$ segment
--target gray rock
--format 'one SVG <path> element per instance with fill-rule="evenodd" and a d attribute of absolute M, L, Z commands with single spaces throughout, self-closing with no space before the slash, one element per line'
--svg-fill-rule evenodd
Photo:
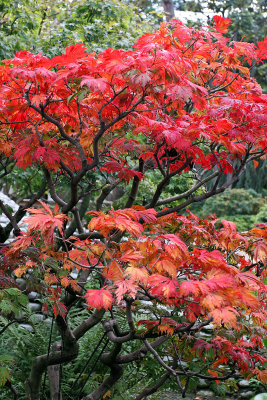
<path fill-rule="evenodd" d="M 21 321 L 25 319 L 25 312 L 21 312 L 16 316 L 16 320 L 18 321 Z"/>
<path fill-rule="evenodd" d="M 198 337 L 203 339 L 207 339 L 211 337 L 211 334 L 203 332 L 199 332 L 195 335 Z"/>
<path fill-rule="evenodd" d="M 20 324 L 19 323 L 18 328 L 28 330 L 29 332 L 33 332 L 33 327 L 31 325 L 27 324 Z"/>
<path fill-rule="evenodd" d="M 137 311 L 141 314 L 149 314 L 150 312 L 150 310 L 146 309 L 140 309 Z"/>
<path fill-rule="evenodd" d="M 201 390 L 197 392 L 197 395 L 200 396 L 204 396 L 214 398 L 215 395 L 213 391 L 209 390 Z"/>
<path fill-rule="evenodd" d="M 78 276 L 78 273 L 73 271 L 70 273 L 71 278 L 75 279 L 76 280 Z"/>
<path fill-rule="evenodd" d="M 28 296 L 29 300 L 35 300 L 40 298 L 41 297 L 39 293 L 33 291 L 29 293 Z"/>
<path fill-rule="evenodd" d="M 52 322 L 52 319 L 50 318 L 48 318 L 44 320 L 44 323 L 48 326 L 50 326 Z"/>
<path fill-rule="evenodd" d="M 16 282 L 18 286 L 21 291 L 25 291 L 26 289 L 26 282 L 25 280 L 21 278 L 17 278 L 16 281 Z"/>
<path fill-rule="evenodd" d="M 256 395 L 254 399 L 255 400 L 267 400 L 267 393 L 263 393 Z"/>
<path fill-rule="evenodd" d="M 250 384 L 248 380 L 242 379 L 244 380 L 241 380 L 238 382 L 237 383 L 240 388 L 249 388 L 250 386 Z"/>
<path fill-rule="evenodd" d="M 31 320 L 35 323 L 37 323 L 44 320 L 44 318 L 45 318 L 43 314 L 36 313 L 38 314 L 34 314 L 31 316 Z"/>
<path fill-rule="evenodd" d="M 205 326 L 201 329 L 205 332 L 212 332 L 214 329 L 214 325 L 212 324 L 210 324 Z"/>
<path fill-rule="evenodd" d="M 255 392 L 251 391 L 245 391 L 247 392 L 243 392 L 239 393 L 240 398 L 243 399 L 251 399 L 255 394 Z"/>
<path fill-rule="evenodd" d="M 198 381 L 198 385 L 197 385 L 198 387 L 204 389 L 202 388 L 207 388 L 209 385 L 204 379 L 200 378 Z"/>
<path fill-rule="evenodd" d="M 181 361 L 179 364 L 184 368 L 188 367 L 188 363 L 184 361 Z"/>
<path fill-rule="evenodd" d="M 28 305 L 32 312 L 36 312 L 41 310 L 42 306 L 40 303 L 31 303 L 30 301 L 29 305 Z"/>

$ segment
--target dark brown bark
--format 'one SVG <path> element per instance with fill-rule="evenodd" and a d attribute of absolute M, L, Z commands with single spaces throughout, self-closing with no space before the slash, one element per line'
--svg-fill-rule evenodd
<path fill-rule="evenodd" d="M 151 386 L 145 388 L 135 399 L 136 400 L 140 400 L 145 398 L 149 395 L 150 395 L 154 393 L 163 385 L 170 375 L 170 373 L 167 373 L 162 376 L 162 377 L 157 383 Z"/>
<path fill-rule="evenodd" d="M 62 400 L 62 395 L 60 385 L 60 365 L 58 364 L 56 365 L 52 365 L 48 367 L 49 386 L 50 388 L 50 400 Z M 54 344 L 52 348 L 52 351 L 58 351 L 58 344 Z"/>

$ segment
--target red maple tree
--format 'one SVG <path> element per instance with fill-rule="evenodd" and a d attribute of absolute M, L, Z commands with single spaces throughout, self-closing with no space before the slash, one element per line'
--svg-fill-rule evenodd
<path fill-rule="evenodd" d="M 68 47 L 65 54 L 51 59 L 24 51 L 17 53 L 13 59 L 3 61 L 0 70 L 0 150 L 3 175 L 9 174 L 14 162 L 21 169 L 37 168 L 44 174 L 40 190 L 12 216 L 1 201 L 0 206 L 11 222 L 1 233 L 6 241 L 12 228 L 18 237 L 4 249 L 4 268 L 20 276 L 30 269 L 38 270 L 47 312 L 52 306 L 62 339 L 61 349 L 36 357 L 26 386 L 29 399 L 39 400 L 42 374 L 48 366 L 73 360 L 78 355 L 78 340 L 96 324 L 101 325 L 113 346 L 100 360 L 110 368 L 110 375 L 83 400 L 100 399 L 122 375 L 124 364 L 143 359 L 150 351 L 165 372 L 160 381 L 142 391 L 135 399 L 141 399 L 158 389 L 168 377 L 174 376 L 184 396 L 191 378 L 196 377 L 217 381 L 225 380 L 239 371 L 247 378 L 255 376 L 266 383 L 267 375 L 262 366 L 266 360 L 258 353 L 263 346 L 265 311 L 265 287 L 263 282 L 267 251 L 267 226 L 260 225 L 243 234 L 238 233 L 233 223 L 213 217 L 200 219 L 189 211 L 185 217 L 178 214 L 192 203 L 206 199 L 223 191 L 239 178 L 249 162 L 255 162 L 266 154 L 266 97 L 249 70 L 266 57 L 267 43 L 235 42 L 223 36 L 230 22 L 217 16 L 212 27 L 192 29 L 175 20 L 163 25 L 153 34 L 143 34 L 130 51 L 109 49 L 97 55 L 88 53 L 82 43 Z M 157 170 L 162 175 L 148 204 L 138 205 L 136 200 L 141 181 L 146 179 L 148 173 Z M 68 311 L 80 297 L 84 297 L 90 310 L 94 310 L 82 324 L 71 331 L 68 322 Z M 131 184 L 124 209 L 102 211 L 105 199 L 117 186 Z M 194 183 L 189 190 L 171 197 L 163 196 L 171 180 L 187 172 Z M 30 208 L 48 190 L 56 206 L 53 211 L 43 202 L 36 209 Z M 212 339 L 206 341 L 199 338 L 200 329 L 212 323 Z M 28 230 L 22 233 L 18 224 L 28 208 L 30 214 L 25 221 Z M 84 210 L 83 200 L 94 193 L 95 204 Z M 57 184 L 62 179 L 70 190 L 68 195 L 59 192 Z M 135 351 L 125 354 L 124 343 L 135 343 Z M 194 370 L 184 369 L 183 361 L 193 361 Z M 75 268 L 79 271 L 77 281 L 70 277 L 70 272 Z M 120 324 L 122 314 L 128 330 L 122 332 Z M 147 319 L 140 318 L 140 307 L 146 313 Z M 84 290 L 85 281 L 91 282 L 91 289 Z M 84 217 L 85 211 L 89 212 L 89 226 Z M 163 356 L 164 351 L 170 355 L 168 362 Z"/>

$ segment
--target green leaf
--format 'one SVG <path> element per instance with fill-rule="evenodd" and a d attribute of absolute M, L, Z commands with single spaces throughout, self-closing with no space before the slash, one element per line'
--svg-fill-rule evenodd
<path fill-rule="evenodd" d="M 85 98 L 89 92 L 88 88 L 84 88 L 86 89 L 79 90 L 79 91 L 74 93 L 67 98 L 67 104 L 71 103 L 69 102 L 76 98 L 77 96 L 77 101 L 79 102 Z"/>
<path fill-rule="evenodd" d="M 9 370 L 5 367 L 4 366 L 0 366 L 0 386 L 4 386 L 6 382 L 7 381 L 11 379 L 11 374 Z"/>
<path fill-rule="evenodd" d="M 0 309 L 6 314 L 8 314 L 12 312 L 13 311 L 13 307 L 12 307 L 11 303 L 5 300 L 2 300 L 0 304 Z"/>
<path fill-rule="evenodd" d="M 20 305 L 25 306 L 29 303 L 28 297 L 25 295 L 23 294 L 19 296 L 18 299 L 17 299 L 20 304 Z"/>
<path fill-rule="evenodd" d="M 44 264 L 44 265 L 53 269 L 54 270 L 58 270 L 58 264 L 56 260 L 51 257 L 49 257 L 45 259 Z"/>
<path fill-rule="evenodd" d="M 0 357 L 0 362 L 3 363 L 4 363 L 4 362 L 9 364 L 13 362 L 14 360 L 14 358 L 8 354 L 1 354 Z"/>
<path fill-rule="evenodd" d="M 7 288 L 9 289 L 5 289 L 5 292 L 11 296 L 19 296 L 21 292 L 18 288 Z"/>

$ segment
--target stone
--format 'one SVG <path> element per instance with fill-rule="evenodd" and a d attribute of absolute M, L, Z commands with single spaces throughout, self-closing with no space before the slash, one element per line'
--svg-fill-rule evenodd
<path fill-rule="evenodd" d="M 41 297 L 39 293 L 33 291 L 28 294 L 28 299 L 31 300 L 35 300 L 40 298 Z"/>
<path fill-rule="evenodd" d="M 250 384 L 248 380 L 242 379 L 244 380 L 241 380 L 238 382 L 237 383 L 240 388 L 249 388 L 250 386 Z"/>
<path fill-rule="evenodd" d="M 45 315 L 41 314 L 37 313 L 38 314 L 34 314 L 31 316 L 31 320 L 35 323 L 37 323 L 43 321 L 45 317 L 43 316 Z"/>
<path fill-rule="evenodd" d="M 25 319 L 25 312 L 21 312 L 16 316 L 16 320 L 18 321 L 21 321 Z"/>
<path fill-rule="evenodd" d="M 33 332 L 33 330 L 34 330 L 32 326 L 28 324 L 19 324 L 18 327 L 20 329 L 24 329 L 30 331 L 28 332 Z"/>
<path fill-rule="evenodd" d="M 36 312 L 41 310 L 42 309 L 42 305 L 39 303 L 31 303 L 30 301 L 29 305 L 28 305 L 32 312 Z"/>
<path fill-rule="evenodd" d="M 188 363 L 184 361 L 182 361 L 178 364 L 180 365 L 184 368 L 187 368 L 188 367 Z"/>
<path fill-rule="evenodd" d="M 211 334 L 203 332 L 199 332 L 195 335 L 198 337 L 203 339 L 207 339 L 211 337 Z"/>
<path fill-rule="evenodd" d="M 255 392 L 251 391 L 248 391 L 244 392 L 239 392 L 239 397 L 242 399 L 251 399 L 255 394 Z"/>
<path fill-rule="evenodd" d="M 210 324 L 205 326 L 201 329 L 205 332 L 207 331 L 208 332 L 212 332 L 214 329 L 214 325 L 212 324 Z"/>
<path fill-rule="evenodd" d="M 210 385 L 205 381 L 205 379 L 200 378 L 198 381 L 198 385 L 197 385 L 198 387 L 204 389 L 202 388 L 206 388 Z"/>
<path fill-rule="evenodd" d="M 50 318 L 48 318 L 44 320 L 44 323 L 48 326 L 50 326 L 52 322 L 52 319 Z"/>
<path fill-rule="evenodd" d="M 211 397 L 213 399 L 215 395 L 213 391 L 209 390 L 201 390 L 197 392 L 197 396 L 202 396 Z"/>
<path fill-rule="evenodd" d="M 25 291 L 26 289 L 26 282 L 25 280 L 21 278 L 17 278 L 16 281 L 16 282 L 18 286 L 21 291 Z"/>
<path fill-rule="evenodd" d="M 256 395 L 254 399 L 252 400 L 267 400 L 267 393 L 263 393 Z"/>

